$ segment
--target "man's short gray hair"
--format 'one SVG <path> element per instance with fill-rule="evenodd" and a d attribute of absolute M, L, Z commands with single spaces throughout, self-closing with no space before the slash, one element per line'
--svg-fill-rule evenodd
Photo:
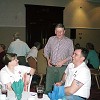
<path fill-rule="evenodd" d="M 14 39 L 19 39 L 20 38 L 20 34 L 17 32 L 13 35 Z"/>

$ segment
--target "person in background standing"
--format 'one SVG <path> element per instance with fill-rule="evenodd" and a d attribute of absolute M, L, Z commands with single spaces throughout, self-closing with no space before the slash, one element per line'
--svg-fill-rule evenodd
<path fill-rule="evenodd" d="M 63 74 L 68 64 L 72 61 L 72 57 L 71 57 L 73 53 L 74 49 L 73 43 L 72 40 L 65 36 L 65 28 L 63 24 L 59 23 L 60 24 L 57 24 L 55 28 L 55 32 L 56 36 L 54 36 L 50 37 L 47 43 L 44 48 L 44 55 L 47 59 L 48 65 L 46 75 L 46 86 L 45 93 L 48 93 L 52 91 L 52 87 L 54 84 L 55 83 L 59 81 L 60 80 L 61 80 Z"/>
<path fill-rule="evenodd" d="M 19 61 L 20 66 L 21 65 L 27 65 L 26 60 L 26 56 L 30 50 L 29 46 L 23 41 L 20 40 L 20 34 L 19 33 L 15 33 L 13 36 L 13 40 L 15 41 L 11 42 L 11 43 L 8 48 L 7 53 L 16 53 Z"/>
<path fill-rule="evenodd" d="M 2 61 L 3 58 L 6 53 L 5 48 L 7 47 L 3 44 L 0 44 L 0 71 L 2 67 L 3 68 L 4 67 L 4 63 Z"/>

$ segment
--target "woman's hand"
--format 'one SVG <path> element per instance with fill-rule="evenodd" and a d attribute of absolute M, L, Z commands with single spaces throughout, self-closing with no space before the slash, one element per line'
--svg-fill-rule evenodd
<path fill-rule="evenodd" d="M 24 91 L 27 91 L 28 89 L 28 85 L 30 81 L 30 75 L 29 75 L 26 73 L 25 73 L 23 78 L 24 82 Z"/>

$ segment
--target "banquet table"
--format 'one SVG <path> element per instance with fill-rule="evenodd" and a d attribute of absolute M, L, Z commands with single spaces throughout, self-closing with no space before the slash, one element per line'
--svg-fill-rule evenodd
<path fill-rule="evenodd" d="M 35 92 L 25 92 L 25 90 L 22 94 L 22 99 L 20 100 L 50 100 L 48 96 L 45 94 L 43 94 L 43 98 L 39 99 L 41 98 L 37 98 L 37 93 Z M 16 94 L 12 91 L 8 91 L 8 93 L 7 100 L 16 100 L 15 95 Z"/>

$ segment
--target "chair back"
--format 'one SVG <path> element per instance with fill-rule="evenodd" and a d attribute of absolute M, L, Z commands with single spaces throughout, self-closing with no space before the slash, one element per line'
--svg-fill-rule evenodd
<path fill-rule="evenodd" d="M 24 91 L 30 92 L 30 87 L 32 79 L 33 76 L 28 76 L 30 75 L 25 74 L 23 79 L 24 81 Z"/>
<path fill-rule="evenodd" d="M 100 89 L 100 81 L 99 83 L 100 78 L 99 80 L 100 74 L 100 66 L 99 69 L 91 69 L 93 68 L 90 69 L 92 77 L 92 84 L 93 82 L 93 78 L 94 76 L 97 84 L 98 89 Z"/>
<path fill-rule="evenodd" d="M 28 92 L 30 92 L 30 88 L 32 79 L 32 75 L 31 74 L 30 80 L 28 86 Z"/>

